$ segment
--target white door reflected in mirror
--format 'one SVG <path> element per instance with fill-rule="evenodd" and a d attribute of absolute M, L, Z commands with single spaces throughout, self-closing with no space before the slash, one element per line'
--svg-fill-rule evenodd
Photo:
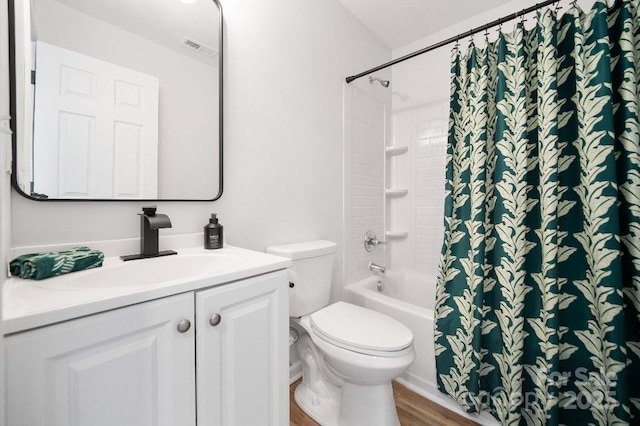
<path fill-rule="evenodd" d="M 34 160 L 34 192 L 54 198 L 75 198 L 154 199 L 158 197 L 158 78 L 39 41 L 36 44 L 36 61 L 37 65 L 34 118 L 33 154 Z"/>

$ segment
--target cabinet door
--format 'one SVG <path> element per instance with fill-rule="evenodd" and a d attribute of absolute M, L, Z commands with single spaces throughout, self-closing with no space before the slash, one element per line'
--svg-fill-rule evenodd
<path fill-rule="evenodd" d="M 286 271 L 279 271 L 196 293 L 197 341 L 197 420 L 199 426 L 288 425 L 288 283 Z"/>
<path fill-rule="evenodd" d="M 7 424 L 13 426 L 115 426 L 177 426 L 195 426 L 195 333 L 193 325 L 187 332 L 179 333 L 176 325 L 185 318 L 194 324 L 193 292 L 180 295 L 119 309 L 10 336 L 5 341 L 8 386 L 7 393 Z"/>

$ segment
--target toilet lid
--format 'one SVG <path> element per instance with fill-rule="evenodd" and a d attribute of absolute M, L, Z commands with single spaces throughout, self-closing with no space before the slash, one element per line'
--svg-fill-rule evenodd
<path fill-rule="evenodd" d="M 344 302 L 337 302 L 310 315 L 311 326 L 318 336 L 345 348 L 356 351 L 361 350 L 383 352 L 400 351 L 409 347 L 413 341 L 413 334 L 405 325 L 388 316 L 372 310 Z"/>

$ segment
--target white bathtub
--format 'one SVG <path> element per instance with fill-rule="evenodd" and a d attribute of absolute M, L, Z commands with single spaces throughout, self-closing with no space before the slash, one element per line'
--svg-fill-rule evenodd
<path fill-rule="evenodd" d="M 401 322 L 412 330 L 414 337 L 414 345 L 416 352 L 416 360 L 409 370 L 400 377 L 398 381 L 419 394 L 443 406 L 483 425 L 496 425 L 500 424 L 490 415 L 486 413 L 479 415 L 469 415 L 452 399 L 438 391 L 437 387 L 434 348 L 434 319 L 433 312 L 435 301 L 435 278 L 430 282 L 425 282 L 424 275 L 411 274 L 387 273 L 386 276 L 373 276 L 345 287 L 345 298 L 348 302 L 383 313 Z M 382 290 L 377 289 L 380 283 Z"/>

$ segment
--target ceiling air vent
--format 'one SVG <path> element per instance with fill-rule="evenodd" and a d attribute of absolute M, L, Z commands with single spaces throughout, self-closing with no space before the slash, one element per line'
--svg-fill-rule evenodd
<path fill-rule="evenodd" d="M 214 57 L 219 52 L 215 49 L 188 37 L 184 37 L 182 41 L 182 45 L 188 48 L 196 51 L 202 54 L 210 57 Z"/>

